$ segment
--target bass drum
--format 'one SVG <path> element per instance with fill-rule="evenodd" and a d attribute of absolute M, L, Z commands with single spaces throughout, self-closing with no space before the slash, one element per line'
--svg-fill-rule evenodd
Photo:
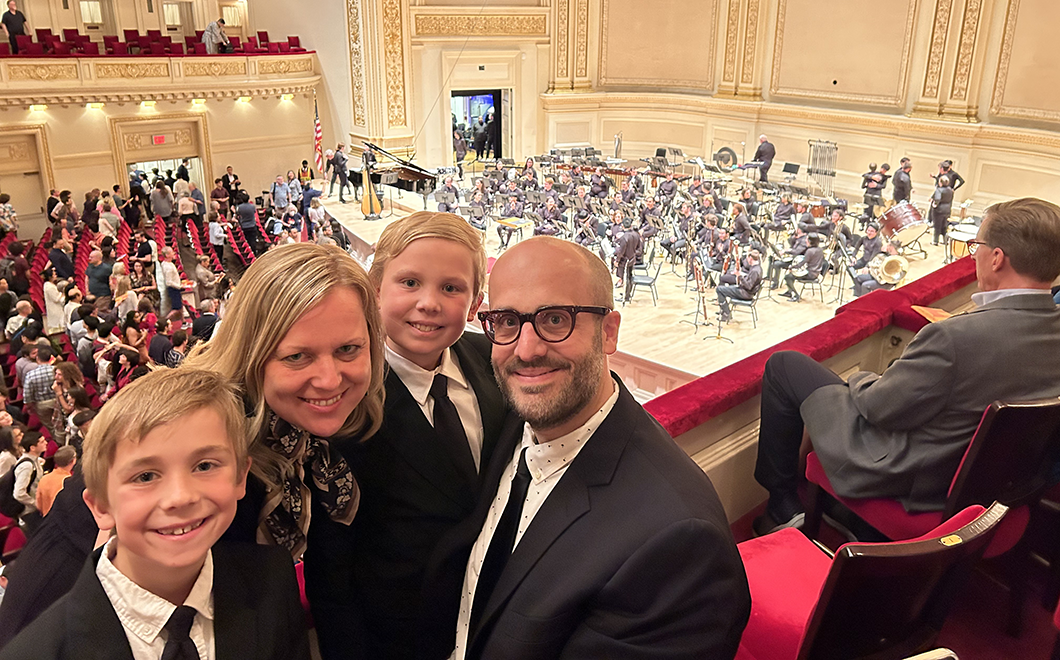
<path fill-rule="evenodd" d="M 903 201 L 888 210 L 880 216 L 879 221 L 882 233 L 888 240 L 898 242 L 900 246 L 904 247 L 914 242 L 926 233 L 930 227 L 929 223 L 924 220 L 918 209 L 907 201 Z"/>

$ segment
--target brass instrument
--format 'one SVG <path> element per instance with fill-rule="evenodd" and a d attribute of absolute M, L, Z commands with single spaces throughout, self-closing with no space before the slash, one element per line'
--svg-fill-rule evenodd
<path fill-rule="evenodd" d="M 885 253 L 880 253 L 874 257 L 867 267 L 869 274 L 880 284 L 898 285 L 906 276 L 909 269 L 909 261 L 900 255 L 889 255 Z"/>

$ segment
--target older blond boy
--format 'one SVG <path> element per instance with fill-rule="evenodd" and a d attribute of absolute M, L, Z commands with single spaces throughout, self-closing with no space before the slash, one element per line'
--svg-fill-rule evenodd
<path fill-rule="evenodd" d="M 337 649 L 359 646 L 364 658 L 412 658 L 437 644 L 437 640 L 420 638 L 425 630 L 452 628 L 456 613 L 438 602 L 425 602 L 421 590 L 426 569 L 441 538 L 471 514 L 479 493 L 479 471 L 488 462 L 507 412 L 489 364 L 490 344 L 481 333 L 464 331 L 482 302 L 487 263 L 480 233 L 457 215 L 437 212 L 420 212 L 390 224 L 380 236 L 369 275 L 378 290 L 386 338 L 387 365 L 385 414 L 382 429 L 365 443 L 350 448 L 347 457 L 362 489 L 361 507 L 352 526 L 355 536 L 371 540 L 356 546 L 352 560 L 354 601 L 359 601 L 359 626 L 326 625 L 318 619 L 318 630 L 350 630 L 348 639 L 320 638 L 325 659 Z"/>
<path fill-rule="evenodd" d="M 235 515 L 237 501 L 244 495 L 249 462 L 244 412 L 234 388 L 219 375 L 206 371 L 184 369 L 157 371 L 133 382 L 107 403 L 93 422 L 84 444 L 83 469 L 86 486 L 84 498 L 101 530 L 111 530 L 112 538 L 92 554 L 70 592 L 41 615 L 3 650 L 0 658 L 82 658 L 89 649 L 97 656 L 140 659 L 308 658 L 308 644 L 293 568 L 286 552 L 273 547 L 216 543 Z"/>

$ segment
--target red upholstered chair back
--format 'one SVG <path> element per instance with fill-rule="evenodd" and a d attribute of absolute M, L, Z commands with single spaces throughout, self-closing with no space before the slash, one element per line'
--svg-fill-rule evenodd
<path fill-rule="evenodd" d="M 198 55 L 206 55 L 207 53 L 206 49 L 205 44 L 201 43 L 196 43 L 192 45 L 194 53 Z"/>
<path fill-rule="evenodd" d="M 137 42 L 139 36 L 138 30 L 132 29 L 124 29 L 123 32 L 125 42 Z"/>
<path fill-rule="evenodd" d="M 153 41 L 157 41 L 161 39 L 162 35 L 160 30 L 147 30 L 147 36 Z"/>
<path fill-rule="evenodd" d="M 987 408 L 952 483 L 944 516 L 948 516 L 972 504 L 999 501 L 1011 509 L 1037 504 L 1049 482 L 1050 473 L 1060 457 L 1060 397 L 1024 402 L 995 402 Z"/>
<path fill-rule="evenodd" d="M 0 56 L 7 56 L 11 54 L 10 43 L 5 41 L 0 43 Z"/>
<path fill-rule="evenodd" d="M 38 42 L 43 42 L 47 38 L 53 36 L 51 29 L 47 28 L 36 28 L 35 31 L 36 37 Z"/>
<path fill-rule="evenodd" d="M 962 581 L 981 556 L 1007 510 L 1006 506 L 996 503 L 986 510 L 978 506 L 965 510 L 924 537 L 913 541 L 873 544 L 852 543 L 839 548 L 800 644 L 798 658 L 822 660 L 874 657 L 906 657 L 935 639 Z"/>
<path fill-rule="evenodd" d="M 300 42 L 300 36 L 288 36 L 288 42 L 291 47 L 297 48 L 301 47 Z"/>
<path fill-rule="evenodd" d="M 79 34 L 77 29 L 63 29 L 62 32 L 64 40 L 68 42 L 76 40 Z"/>
<path fill-rule="evenodd" d="M 269 36 L 267 31 L 257 31 L 257 38 L 260 44 L 266 44 L 270 42 Z"/>
<path fill-rule="evenodd" d="M 128 54 L 128 44 L 121 42 L 115 42 L 110 49 L 110 53 L 117 55 L 124 55 Z"/>

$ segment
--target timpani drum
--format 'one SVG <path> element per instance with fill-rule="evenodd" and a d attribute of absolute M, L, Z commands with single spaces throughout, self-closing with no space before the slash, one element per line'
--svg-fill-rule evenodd
<path fill-rule="evenodd" d="M 817 218 L 822 218 L 826 217 L 826 208 L 823 202 L 818 202 L 809 206 L 809 210 L 812 217 Z"/>
<path fill-rule="evenodd" d="M 879 219 L 882 234 L 890 241 L 896 241 L 903 247 L 913 243 L 929 230 L 930 225 L 922 216 L 918 209 L 907 201 L 895 205 L 882 214 Z"/>
<path fill-rule="evenodd" d="M 958 259 L 970 254 L 969 247 L 969 241 L 974 240 L 977 235 L 977 228 L 971 227 L 976 231 L 966 231 L 959 226 L 949 230 L 948 235 L 951 258 Z"/>

